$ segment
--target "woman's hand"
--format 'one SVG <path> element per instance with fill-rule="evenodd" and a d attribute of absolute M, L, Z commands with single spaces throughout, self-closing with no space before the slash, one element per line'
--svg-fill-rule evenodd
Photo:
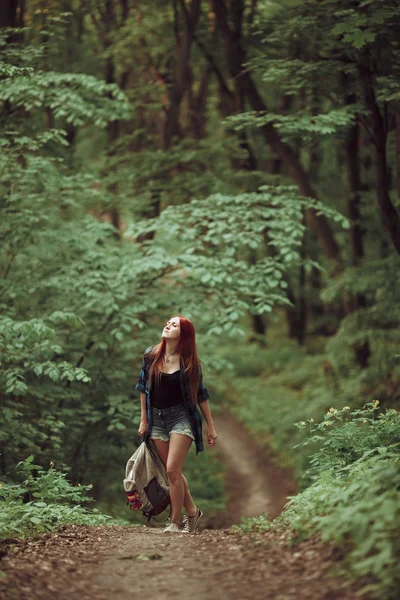
<path fill-rule="evenodd" d="M 141 419 L 139 426 L 138 431 L 141 437 L 143 438 L 148 428 L 148 423 L 147 419 Z"/>
<path fill-rule="evenodd" d="M 217 436 L 215 429 L 213 424 L 211 424 L 207 426 L 207 437 L 208 443 L 210 446 L 214 446 L 216 442 Z"/>

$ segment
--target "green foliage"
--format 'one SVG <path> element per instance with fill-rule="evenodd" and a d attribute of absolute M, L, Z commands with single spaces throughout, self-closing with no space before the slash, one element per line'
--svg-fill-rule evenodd
<path fill-rule="evenodd" d="M 109 432 L 109 443 L 119 445 L 119 438 L 140 409 L 131 400 L 133 381 L 131 366 L 132 356 L 141 356 L 145 342 L 134 342 L 131 337 L 132 328 L 143 328 L 143 315 L 153 300 L 137 298 L 137 289 L 145 289 L 145 282 L 158 278 L 150 260 L 144 265 L 136 248 L 131 243 L 117 244 L 114 227 L 90 214 L 104 196 L 98 191 L 96 175 L 88 170 L 70 170 L 63 157 L 66 133 L 61 129 L 42 130 L 42 122 L 38 115 L 54 109 L 54 118 L 60 118 L 57 107 L 62 105 L 66 112 L 64 121 L 74 123 L 78 117 L 101 126 L 122 114 L 119 108 L 124 101 L 123 95 L 118 89 L 86 75 L 47 76 L 33 66 L 35 54 L 34 50 L 29 54 L 31 61 L 29 71 L 15 67 L 12 82 L 2 78 L 1 89 L 9 109 L 17 111 L 22 102 L 26 110 L 31 109 L 27 88 L 32 92 L 35 106 L 28 120 L 27 113 L 16 113 L 12 129 L 4 125 L 0 145 L 1 182 L 0 187 L 0 235 L 3 242 L 0 257 L 0 266 L 3 276 L 0 288 L 1 298 L 0 340 L 2 401 L 0 407 L 1 420 L 5 425 L 0 434 L 4 473 L 21 455 L 38 454 L 43 465 L 51 459 L 62 465 L 74 461 L 72 479 L 80 478 L 81 468 L 79 464 L 82 442 L 101 431 Z M 155 270 L 164 275 L 169 260 L 153 260 Z M 73 104 L 67 103 L 63 95 L 68 94 Z M 3 53 L 7 58 L 11 52 L 7 49 Z"/>
<path fill-rule="evenodd" d="M 271 529 L 271 522 L 268 517 L 268 513 L 263 513 L 262 515 L 255 517 L 242 517 L 240 525 L 235 525 L 231 527 L 231 531 L 244 535 L 249 534 L 256 532 L 262 533 Z"/>
<path fill-rule="evenodd" d="M 250 112 L 232 116 L 227 119 L 227 122 L 233 126 L 238 131 L 248 126 L 262 127 L 268 123 L 273 123 L 274 127 L 285 136 L 286 140 L 290 136 L 296 136 L 300 134 L 305 141 L 311 139 L 311 134 L 316 134 L 320 136 L 330 135 L 339 133 L 354 124 L 357 114 L 363 113 L 365 109 L 360 105 L 348 105 L 343 107 L 331 110 L 324 114 L 312 115 L 300 110 L 295 114 L 284 115 L 267 112 Z"/>
<path fill-rule="evenodd" d="M 97 509 L 89 509 L 81 505 L 94 500 L 85 494 L 92 488 L 92 484 L 85 486 L 73 486 L 66 478 L 66 473 L 57 471 L 51 464 L 47 471 L 42 467 L 33 463 L 34 458 L 32 455 L 17 465 L 17 474 L 26 478 L 18 484 L 6 483 L 0 484 L 0 539 L 22 538 L 33 536 L 40 532 L 50 531 L 62 524 L 81 524 L 94 525 L 107 523 L 111 517 L 100 513 Z"/>
<path fill-rule="evenodd" d="M 168 206 L 157 218 L 140 222 L 131 229 L 135 236 L 157 231 L 161 240 L 173 236 L 181 241 L 179 250 L 176 254 L 177 272 L 185 275 L 183 282 L 186 289 L 196 289 L 196 304 L 202 297 L 219 321 L 209 329 L 209 334 L 219 334 L 223 331 L 232 336 L 244 333 L 238 323 L 239 319 L 249 311 L 253 314 L 271 313 L 273 306 L 290 305 L 286 292 L 288 285 L 284 275 L 295 266 L 303 263 L 308 271 L 316 264 L 312 261 L 302 261 L 301 250 L 305 228 L 303 221 L 304 210 L 312 208 L 317 213 L 331 218 L 344 228 L 348 227 L 347 219 L 335 211 L 312 199 L 301 197 L 293 186 L 262 186 L 257 192 L 231 196 L 216 194 L 201 200 L 195 199 L 185 204 Z M 271 253 L 262 256 L 251 265 L 246 257 L 249 252 L 264 248 L 266 236 Z"/>
<path fill-rule="evenodd" d="M 116 84 L 109 84 L 91 75 L 78 73 L 66 73 L 54 72 L 40 68 L 41 51 L 34 45 L 26 45 L 22 51 L 17 44 L 7 44 L 7 33 L 3 30 L 0 34 L 0 52 L 2 59 L 0 63 L 0 102 L 5 103 L 13 107 L 14 111 L 22 108 L 29 113 L 34 114 L 44 109 L 49 111 L 54 119 L 62 119 L 67 123 L 74 125 L 85 125 L 92 123 L 97 127 L 104 127 L 111 121 L 115 119 L 125 119 L 129 117 L 132 109 L 123 91 Z"/>
<path fill-rule="evenodd" d="M 357 396 L 358 391 L 368 394 L 368 397 L 379 396 L 384 401 L 392 401 L 393 393 L 400 379 L 400 365 L 398 355 L 398 348 L 400 344 L 400 337 L 397 326 L 400 317 L 399 306 L 400 297 L 398 259 L 394 255 L 383 259 L 362 261 L 358 267 L 349 267 L 339 276 L 328 284 L 321 295 L 326 302 L 333 302 L 342 297 L 348 298 L 349 303 L 354 305 L 353 310 L 343 318 L 337 331 L 326 346 L 329 360 L 334 367 L 340 386 L 344 389 L 348 380 L 352 380 L 352 390 L 347 391 L 347 398 Z M 372 356 L 362 371 L 355 367 L 354 350 L 366 343 L 368 343 Z M 361 306 L 357 306 L 357 298 L 362 298 Z"/>
<path fill-rule="evenodd" d="M 4 426 L 0 433 L 3 474 L 13 480 L 12 466 L 22 456 L 34 454 L 42 466 L 54 461 L 63 470 L 68 471 L 72 482 L 83 481 L 89 471 L 99 503 L 113 514 L 127 515 L 122 483 L 125 462 L 139 442 L 137 428 L 140 411 L 139 393 L 132 391 L 139 372 L 143 350 L 159 332 L 158 322 L 152 325 L 150 315 L 169 311 L 171 298 L 162 293 L 167 277 L 176 270 L 177 260 L 167 252 L 132 243 L 131 238 L 119 239 L 113 226 L 102 217 L 102 210 L 111 211 L 115 198 L 109 191 L 109 181 L 91 164 L 78 165 L 70 159 L 72 153 L 67 141 L 69 127 L 81 125 L 102 127 L 128 115 L 125 95 L 117 87 L 85 74 L 52 73 L 37 67 L 44 57 L 39 48 L 28 44 L 19 50 L 17 45 L 11 44 L 2 50 L 5 65 L 0 89 L 1 101 L 4 110 L 0 140 L 0 236 L 2 240 L 0 267 L 3 276 L 0 288 L 0 383 L 1 389 L 0 418 Z M 47 530 L 53 521 L 84 522 L 85 516 L 75 504 L 80 501 L 75 488 L 69 505 L 53 507 L 52 499 L 45 511 L 34 497 L 26 507 L 16 496 L 7 507 L 7 530 L 23 516 L 29 527 L 39 524 L 40 512 L 46 513 L 36 531 Z M 205 491 L 197 484 L 199 496 L 212 509 L 221 505 L 223 492 L 218 462 L 189 468 L 197 473 L 193 479 L 200 481 L 202 470 L 208 485 Z M 42 494 L 47 477 L 63 498 L 68 490 L 62 488 L 62 478 L 52 482 L 50 473 L 39 477 Z M 48 119 L 55 124 L 53 128 L 45 128 Z M 3 491 L 13 489 L 9 483 L 3 485 Z M 98 155 L 100 166 L 106 162 Z"/>
<path fill-rule="evenodd" d="M 215 134 L 209 139 L 195 141 L 188 139 L 175 144 L 167 153 L 159 150 L 154 144 L 146 129 L 136 128 L 133 134 L 120 136 L 111 147 L 111 155 L 108 160 L 109 169 L 104 179 L 111 184 L 119 183 L 124 190 L 130 185 L 135 191 L 136 204 L 133 208 L 139 219 L 146 213 L 146 208 L 158 199 L 163 208 L 171 205 L 185 203 L 193 197 L 204 197 L 214 193 L 235 193 L 237 186 L 243 187 L 243 176 L 240 172 L 235 175 L 232 171 L 229 158 L 234 157 L 241 160 L 244 154 L 240 149 L 236 140 L 230 138 L 226 140 Z M 258 179 L 265 181 L 265 174 L 250 174 L 255 186 Z M 132 148 L 138 144 L 145 144 L 146 148 L 139 152 L 132 152 Z"/>
<path fill-rule="evenodd" d="M 75 125 L 80 125 L 91 123 L 99 127 L 105 127 L 109 121 L 118 118 L 127 118 L 130 114 L 130 108 L 122 91 L 116 85 L 103 83 L 96 78 L 85 74 L 64 74 L 38 71 L 28 77 L 25 73 L 21 78 L 14 76 L 5 78 L 1 81 L 0 90 L 0 101 L 12 103 L 15 107 L 22 107 L 28 111 L 44 107 L 51 110 L 55 118 L 65 118 L 66 122 Z"/>
<path fill-rule="evenodd" d="M 358 50 L 369 44 L 374 43 L 378 35 L 385 35 L 388 29 L 400 15 L 400 10 L 392 2 L 385 0 L 379 3 L 373 0 L 362 2 L 359 7 L 349 7 L 344 10 L 336 0 L 330 0 L 329 4 L 337 8 L 334 14 L 337 19 L 337 23 L 332 29 L 332 35 L 340 37 L 344 44 L 348 44 Z"/>
<path fill-rule="evenodd" d="M 310 458 L 310 474 L 314 482 L 303 492 L 291 498 L 282 514 L 273 522 L 267 521 L 265 516 L 244 523 L 240 529 L 244 532 L 288 526 L 296 532 L 300 540 L 318 531 L 324 541 L 333 541 L 339 546 L 343 545 L 349 549 L 343 568 L 343 574 L 359 577 L 367 577 L 369 583 L 363 589 L 363 593 L 371 592 L 376 598 L 396 599 L 399 582 L 398 564 L 400 553 L 398 530 L 400 523 L 400 415 L 395 409 L 388 409 L 378 414 L 379 401 L 367 403 L 362 409 L 351 410 L 346 406 L 341 409 L 330 408 L 321 422 L 315 422 L 312 418 L 296 424 L 300 430 L 309 430 L 309 435 L 299 446 L 316 444 L 320 447 Z"/>
<path fill-rule="evenodd" d="M 400 444 L 400 419 L 396 409 L 389 409 L 375 417 L 381 403 L 377 400 L 366 404 L 363 408 L 350 411 L 350 407 L 346 406 L 341 409 L 330 408 L 326 414 L 323 421 L 314 426 L 314 419 L 308 419 L 311 435 L 299 446 L 304 446 L 318 442 L 322 443 L 321 449 L 314 455 L 310 456 L 311 474 L 315 471 L 317 475 L 330 469 L 339 470 L 346 467 L 363 458 L 377 454 L 385 454 Z M 294 424 L 300 429 L 306 428 L 306 421 Z"/>
<path fill-rule="evenodd" d="M 55 329 L 49 327 L 41 319 L 32 319 L 26 322 L 18 322 L 6 317 L 0 320 L 0 351 L 5 358 L 2 364 L 2 372 L 0 376 L 0 384 L 6 394 L 25 395 L 28 391 L 28 387 L 25 382 L 27 377 L 32 372 L 37 376 L 47 376 L 54 382 L 63 380 L 89 382 L 90 379 L 84 369 L 78 368 L 65 361 L 52 360 L 63 353 L 63 349 L 59 346 L 51 343 L 56 334 Z M 76 325 L 77 320 L 75 315 L 59 311 L 49 316 L 49 322 L 56 322 L 60 325 L 64 324 Z"/>
<path fill-rule="evenodd" d="M 323 540 L 334 540 L 338 545 L 350 539 L 353 548 L 349 556 L 351 574 L 358 576 L 371 575 L 372 582 L 364 591 L 370 591 L 379 596 L 384 593 L 387 598 L 395 598 L 399 583 L 397 566 L 400 554 L 400 547 L 397 533 L 400 523 L 400 416 L 395 409 L 388 409 L 377 416 L 379 401 L 368 403 L 362 409 L 349 412 L 347 407 L 340 410 L 331 408 L 322 422 L 313 427 L 305 444 L 320 442 L 323 446 L 311 458 L 311 470 L 316 482 L 297 498 L 292 498 L 287 509 L 281 517 L 282 522 L 288 523 L 302 535 L 314 530 L 320 531 Z"/>
<path fill-rule="evenodd" d="M 1 430 L 0 441 L 7 450 L 3 467 L 6 471 L 22 455 L 37 453 L 43 463 L 53 460 L 62 465 L 75 459 L 73 478 L 78 478 L 81 469 L 78 465 L 83 441 L 103 430 L 110 433 L 109 443 L 119 444 L 119 437 L 139 412 L 139 406 L 131 401 L 133 382 L 131 358 L 142 354 L 146 342 L 136 342 L 131 339 L 132 328 L 143 328 L 143 315 L 158 302 L 142 295 L 147 283 L 166 273 L 170 265 L 168 257 L 143 260 L 139 249 L 129 242 L 118 244 L 113 227 L 90 214 L 103 196 L 96 187 L 97 177 L 89 171 L 69 169 L 59 145 L 65 146 L 65 132 L 59 129 L 41 131 L 41 122 L 32 114 L 30 119 L 15 119 L 13 131 L 4 127 L 1 141 L 0 234 L 3 241 L 0 260 L 2 270 L 0 335 L 1 365 L 0 384 L 4 393 L 0 409 L 1 419 L 7 426 Z M 24 90 L 29 88 L 35 97 L 35 111 L 57 110 L 57 100 L 48 101 L 48 94 L 71 94 L 72 106 L 60 98 L 66 122 L 74 122 L 78 114 L 89 123 L 94 120 L 100 126 L 120 115 L 118 103 L 123 102 L 121 93 L 86 75 L 49 78 L 32 67 L 33 73 L 22 72 L 11 81 L 2 80 L 3 99 L 17 108 L 21 100 L 28 111 L 28 97 Z M 91 97 L 89 110 L 81 108 Z"/>

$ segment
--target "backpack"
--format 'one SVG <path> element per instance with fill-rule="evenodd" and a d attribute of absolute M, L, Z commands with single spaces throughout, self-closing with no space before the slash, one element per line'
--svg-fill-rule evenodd
<path fill-rule="evenodd" d="M 138 510 L 140 509 L 149 522 L 151 518 L 161 513 L 170 505 L 169 482 L 165 468 L 158 455 L 154 447 L 150 444 L 142 443 L 128 461 L 126 467 L 125 478 L 123 482 L 124 487 L 127 497 L 127 503 L 130 509 Z"/>

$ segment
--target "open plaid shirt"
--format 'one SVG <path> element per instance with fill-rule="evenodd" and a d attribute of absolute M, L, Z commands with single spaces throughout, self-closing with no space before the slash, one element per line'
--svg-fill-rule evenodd
<path fill-rule="evenodd" d="M 183 399 L 188 412 L 191 428 L 195 439 L 196 449 L 196 455 L 204 449 L 202 438 L 202 419 L 197 407 L 193 407 L 190 397 L 189 383 L 184 372 L 184 366 L 182 361 L 180 361 L 180 381 Z M 150 363 L 148 358 L 148 354 L 152 348 L 150 345 L 145 351 L 141 368 L 139 378 L 136 384 L 135 389 L 146 395 L 146 408 L 148 420 L 148 428 L 143 440 L 147 443 L 149 442 L 152 426 L 152 417 L 150 391 L 149 373 Z M 198 393 L 198 403 L 209 399 L 209 393 L 203 382 L 202 371 L 200 366 L 200 379 Z"/>

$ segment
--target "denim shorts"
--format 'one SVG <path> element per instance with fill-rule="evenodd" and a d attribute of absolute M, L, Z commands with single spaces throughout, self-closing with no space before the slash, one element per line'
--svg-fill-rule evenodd
<path fill-rule="evenodd" d="M 190 437 L 193 441 L 195 439 L 193 435 L 186 407 L 182 404 L 178 404 L 178 405 L 162 409 L 152 407 L 152 427 L 150 437 L 150 439 L 159 439 L 163 441 L 169 441 L 169 437 L 171 433 L 176 433 L 186 435 Z"/>

